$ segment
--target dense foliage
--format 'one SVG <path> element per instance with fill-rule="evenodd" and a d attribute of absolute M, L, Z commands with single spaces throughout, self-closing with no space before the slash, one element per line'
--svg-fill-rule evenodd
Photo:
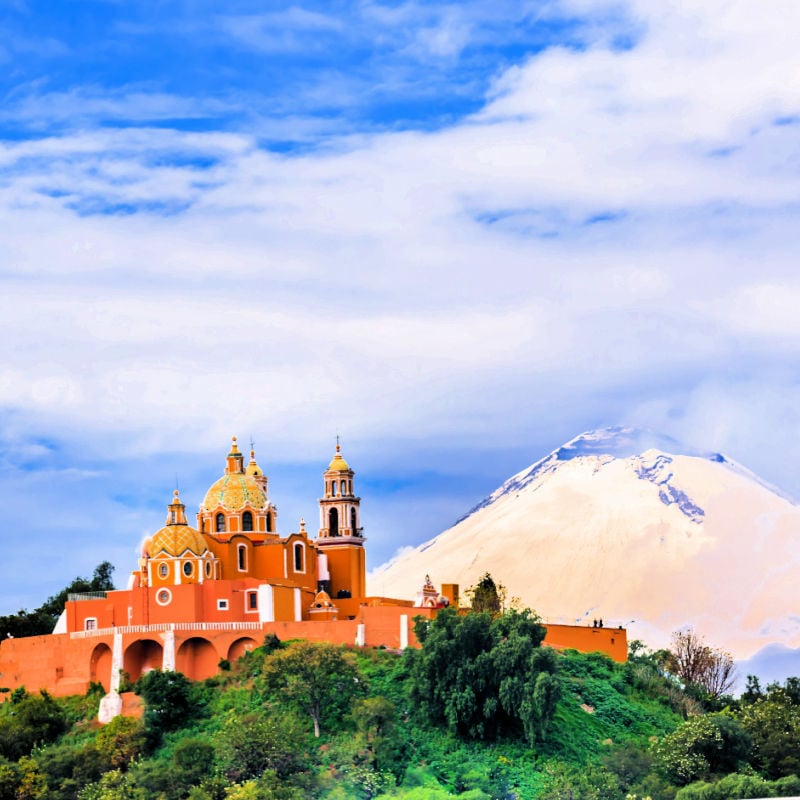
<path fill-rule="evenodd" d="M 451 732 L 475 739 L 495 739 L 501 735 L 523 734 L 530 744 L 543 739 L 560 695 L 560 685 L 556 677 L 557 657 L 553 650 L 540 647 L 546 631 L 531 613 L 511 611 L 493 616 L 487 612 L 461 615 L 454 609 L 445 609 L 432 620 L 418 619 L 414 630 L 423 648 L 409 653 L 412 700 L 422 709 L 429 720 L 446 724 Z"/>
<path fill-rule="evenodd" d="M 103 727 L 94 721 L 101 692 L 95 688 L 87 696 L 62 699 L 16 690 L 0 706 L 0 800 L 176 800 L 437 799 L 642 800 L 719 800 L 800 795 L 800 680 L 762 687 L 752 678 L 741 700 L 700 697 L 669 672 L 666 653 L 649 653 L 634 642 L 630 662 L 618 665 L 601 654 L 560 653 L 542 646 L 542 628 L 531 613 L 510 611 L 494 614 L 444 612 L 434 622 L 418 624 L 422 650 L 401 653 L 300 642 L 281 643 L 273 636 L 212 679 L 197 684 L 174 672 L 149 671 L 135 686 L 146 707 L 142 719 L 118 718 Z"/>

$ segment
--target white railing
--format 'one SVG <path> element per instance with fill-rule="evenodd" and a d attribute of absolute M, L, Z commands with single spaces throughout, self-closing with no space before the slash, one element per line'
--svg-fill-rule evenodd
<path fill-rule="evenodd" d="M 92 591 L 94 592 L 72 593 L 68 593 L 67 598 L 67 602 L 71 602 L 102 599 L 106 599 L 107 595 L 107 591 Z"/>
<path fill-rule="evenodd" d="M 77 639 L 113 635 L 114 633 L 127 634 L 152 633 L 171 631 L 239 631 L 262 630 L 262 622 L 208 622 L 206 623 L 163 623 L 150 625 L 128 626 L 120 626 L 108 628 L 79 631 L 70 633 L 70 638 Z"/>

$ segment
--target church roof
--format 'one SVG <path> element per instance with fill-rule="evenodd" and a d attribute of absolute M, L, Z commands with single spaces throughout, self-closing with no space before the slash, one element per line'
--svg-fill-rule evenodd
<path fill-rule="evenodd" d="M 192 526 L 177 524 L 165 526 L 155 533 L 145 546 L 146 554 L 152 558 L 162 553 L 171 557 L 178 557 L 182 555 L 188 550 L 191 554 L 199 556 L 204 554 L 208 548 L 201 534 Z"/>
<path fill-rule="evenodd" d="M 267 504 L 267 498 L 257 482 L 254 475 L 241 473 L 229 473 L 216 481 L 208 490 L 202 504 L 202 510 L 211 511 L 220 506 L 229 511 L 239 510 L 247 506 L 257 510 L 265 508 Z"/>

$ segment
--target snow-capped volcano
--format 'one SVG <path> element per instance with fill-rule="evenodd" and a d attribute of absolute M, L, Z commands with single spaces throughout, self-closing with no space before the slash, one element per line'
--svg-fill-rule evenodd
<path fill-rule="evenodd" d="M 711 643 L 729 650 L 742 659 L 771 643 L 800 647 L 800 507 L 750 472 L 720 454 L 690 450 L 665 437 L 628 428 L 611 428 L 582 434 L 508 480 L 449 529 L 415 549 L 404 552 L 369 575 L 370 592 L 412 597 L 428 573 L 435 583 L 456 582 L 465 590 L 487 571 L 507 587 L 509 596 L 536 610 L 545 621 L 577 623 L 603 618 L 608 624 L 628 626 L 630 638 L 641 638 L 652 646 L 666 645 L 673 630 L 690 624 Z"/>

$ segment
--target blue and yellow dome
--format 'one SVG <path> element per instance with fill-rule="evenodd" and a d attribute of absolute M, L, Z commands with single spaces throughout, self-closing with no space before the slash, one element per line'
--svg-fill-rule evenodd
<path fill-rule="evenodd" d="M 247 507 L 257 510 L 263 509 L 268 505 L 266 496 L 256 480 L 254 475 L 242 473 L 230 473 L 220 478 L 210 487 L 203 501 L 201 510 L 212 511 L 221 506 L 225 511 L 237 511 Z"/>

